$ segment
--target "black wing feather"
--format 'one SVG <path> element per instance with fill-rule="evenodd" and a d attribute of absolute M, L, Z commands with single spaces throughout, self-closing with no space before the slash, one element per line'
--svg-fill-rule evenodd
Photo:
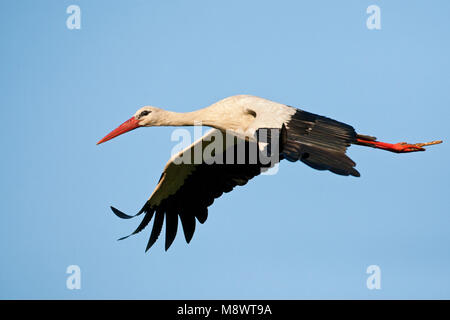
<path fill-rule="evenodd" d="M 168 209 L 166 213 L 166 231 L 165 248 L 166 252 L 173 242 L 176 236 L 178 224 L 178 215 L 176 211 L 172 209 Z"/>
<path fill-rule="evenodd" d="M 196 224 L 195 219 L 195 215 L 187 209 L 187 210 L 184 211 L 180 213 L 180 218 L 182 225 L 186 241 L 188 243 L 190 242 L 192 238 L 195 231 L 195 226 Z"/>
<path fill-rule="evenodd" d="M 153 223 L 153 227 L 151 233 L 146 249 L 147 252 L 150 248 L 151 248 L 158 238 L 161 232 L 163 224 L 164 218 L 164 211 L 160 208 L 159 207 L 156 211 L 155 218 Z"/>
<path fill-rule="evenodd" d="M 345 153 L 347 149 L 351 144 L 356 142 L 357 135 L 353 127 L 344 123 L 318 115 L 297 109 L 295 113 L 282 129 L 283 131 L 281 135 L 283 139 L 282 152 L 283 157 L 290 161 L 295 161 L 299 160 L 311 167 L 318 170 L 327 170 L 340 175 L 351 175 L 359 177 L 359 172 L 354 168 L 355 164 Z"/>
<path fill-rule="evenodd" d="M 129 237 L 138 233 L 144 229 L 148 224 L 151 220 L 153 216 L 155 210 L 151 209 L 145 215 L 143 219 L 135 231 L 129 235 L 121 238 L 117 240 L 123 240 Z"/>

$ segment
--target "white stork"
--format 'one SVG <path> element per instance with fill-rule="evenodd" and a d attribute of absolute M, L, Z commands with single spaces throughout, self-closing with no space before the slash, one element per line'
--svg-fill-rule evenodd
<path fill-rule="evenodd" d="M 398 153 L 424 151 L 424 146 L 441 143 L 442 141 L 415 144 L 401 143 L 392 144 L 377 141 L 375 137 L 357 134 L 352 126 L 286 105 L 249 95 L 230 96 L 201 110 L 185 113 L 179 113 L 167 111 L 151 106 L 146 106 L 138 110 L 133 117 L 114 130 L 96 144 L 102 143 L 131 130 L 141 127 L 162 126 L 191 126 L 200 124 L 214 128 L 187 148 L 174 156 L 168 161 L 154 191 L 143 207 L 135 216 L 145 213 L 143 220 L 132 235 L 142 231 L 154 217 L 153 226 L 146 251 L 155 243 L 162 229 L 164 216 L 166 221 L 165 250 L 169 248 L 176 236 L 179 215 L 182 224 L 186 241 L 190 242 L 195 231 L 196 219 L 202 224 L 206 221 L 209 206 L 225 192 L 229 192 L 237 185 L 243 186 L 252 178 L 261 173 L 261 169 L 268 166 L 260 162 L 250 163 L 247 157 L 244 163 L 211 163 L 204 159 L 199 163 L 179 163 L 178 159 L 187 153 L 192 154 L 195 148 L 205 149 L 217 133 L 230 132 L 235 134 L 237 138 L 232 146 L 225 145 L 221 154 L 214 155 L 224 158 L 234 150 L 237 144 L 245 142 L 247 151 L 252 143 L 257 143 L 257 132 L 263 128 L 278 129 L 280 133 L 280 142 L 278 146 L 279 158 L 294 161 L 300 160 L 314 169 L 327 170 L 340 175 L 360 177 L 359 172 L 354 168 L 356 164 L 345 154 L 347 147 L 353 144 L 377 148 Z M 133 217 L 111 207 L 112 211 L 120 218 L 128 219 Z"/>

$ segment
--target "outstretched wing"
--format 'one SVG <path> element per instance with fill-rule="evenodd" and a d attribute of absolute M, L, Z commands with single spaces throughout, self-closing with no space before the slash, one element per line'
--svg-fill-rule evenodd
<path fill-rule="evenodd" d="M 131 235 L 141 232 L 153 218 L 153 226 L 146 250 L 150 249 L 160 235 L 164 220 L 166 228 L 165 237 L 165 249 L 167 250 L 174 240 L 177 232 L 179 216 L 183 228 L 186 241 L 190 242 L 195 230 L 196 220 L 202 224 L 206 221 L 208 214 L 208 207 L 219 197 L 224 193 L 229 192 L 236 186 L 242 186 L 273 164 L 263 164 L 257 159 L 256 163 L 249 158 L 250 151 L 258 147 L 256 142 L 251 142 L 237 137 L 227 144 L 225 136 L 220 130 L 212 129 L 200 139 L 170 159 L 166 165 L 157 186 L 149 199 L 137 215 L 145 213 L 143 220 L 138 227 Z M 199 151 L 203 154 L 210 144 L 218 139 L 222 139 L 222 148 L 216 148 L 211 154 L 195 161 L 195 156 Z M 127 219 L 132 217 L 112 207 L 113 212 L 119 217 Z M 242 155 L 242 150 L 245 150 L 245 158 L 238 159 L 238 155 Z M 212 157 L 216 161 L 211 164 Z M 179 163 L 184 159 L 186 163 Z"/>

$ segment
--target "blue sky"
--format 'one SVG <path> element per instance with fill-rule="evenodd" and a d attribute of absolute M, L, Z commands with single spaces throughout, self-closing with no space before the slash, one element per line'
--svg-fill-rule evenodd
<path fill-rule="evenodd" d="M 175 143 L 169 140 L 172 128 L 147 128 L 134 131 L 98 147 L 95 143 L 145 104 L 182 112 L 204 107 L 222 98 L 237 94 L 252 94 L 321 114 L 353 125 L 358 132 L 374 135 L 383 141 L 423 142 L 438 139 L 448 140 L 450 109 L 450 30 L 448 1 L 281 1 L 28 1 L 1 1 L 0 8 L 1 59 L 0 132 L 1 147 L 0 260 L 0 298 L 119 299 L 333 299 L 450 298 L 450 171 L 448 165 L 450 150 L 449 143 L 429 148 L 427 152 L 400 155 L 356 146 L 351 147 L 348 153 L 357 163 L 361 178 L 343 177 L 312 169 L 300 163 L 282 163 L 278 175 L 259 177 L 217 200 L 210 209 L 208 221 L 197 229 L 191 244 L 186 245 L 181 232 L 167 253 L 161 240 L 145 255 L 144 251 L 150 230 L 119 243 L 116 239 L 134 230 L 139 220 L 122 221 L 109 212 L 110 204 L 130 213 L 138 210 L 153 190 Z M 381 30 L 366 29 L 366 8 L 374 3 L 381 8 Z M 81 290 L 66 289 L 66 267 L 77 264 L 81 269 Z M 366 289 L 366 267 L 377 264 L 381 269 L 381 290 Z M 81 30 L 68 30 L 66 8 L 73 3 L 81 7 Z"/>

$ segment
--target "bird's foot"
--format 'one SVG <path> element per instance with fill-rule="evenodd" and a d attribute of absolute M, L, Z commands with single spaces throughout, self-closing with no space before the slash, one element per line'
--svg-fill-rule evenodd
<path fill-rule="evenodd" d="M 392 145 L 392 150 L 387 150 L 399 153 L 403 153 L 421 151 L 425 151 L 426 149 L 422 147 L 426 146 L 438 144 L 442 143 L 442 140 L 436 140 L 431 142 L 423 143 L 409 144 L 405 142 L 403 142 L 397 143 Z"/>
<path fill-rule="evenodd" d="M 442 140 L 438 140 L 430 142 L 424 143 L 409 144 L 405 142 L 402 142 L 394 144 L 382 142 L 381 141 L 361 139 L 357 139 L 357 144 L 385 150 L 388 151 L 398 153 L 403 153 L 421 151 L 425 151 L 425 148 L 422 147 L 426 146 L 433 145 L 442 143 Z"/>

